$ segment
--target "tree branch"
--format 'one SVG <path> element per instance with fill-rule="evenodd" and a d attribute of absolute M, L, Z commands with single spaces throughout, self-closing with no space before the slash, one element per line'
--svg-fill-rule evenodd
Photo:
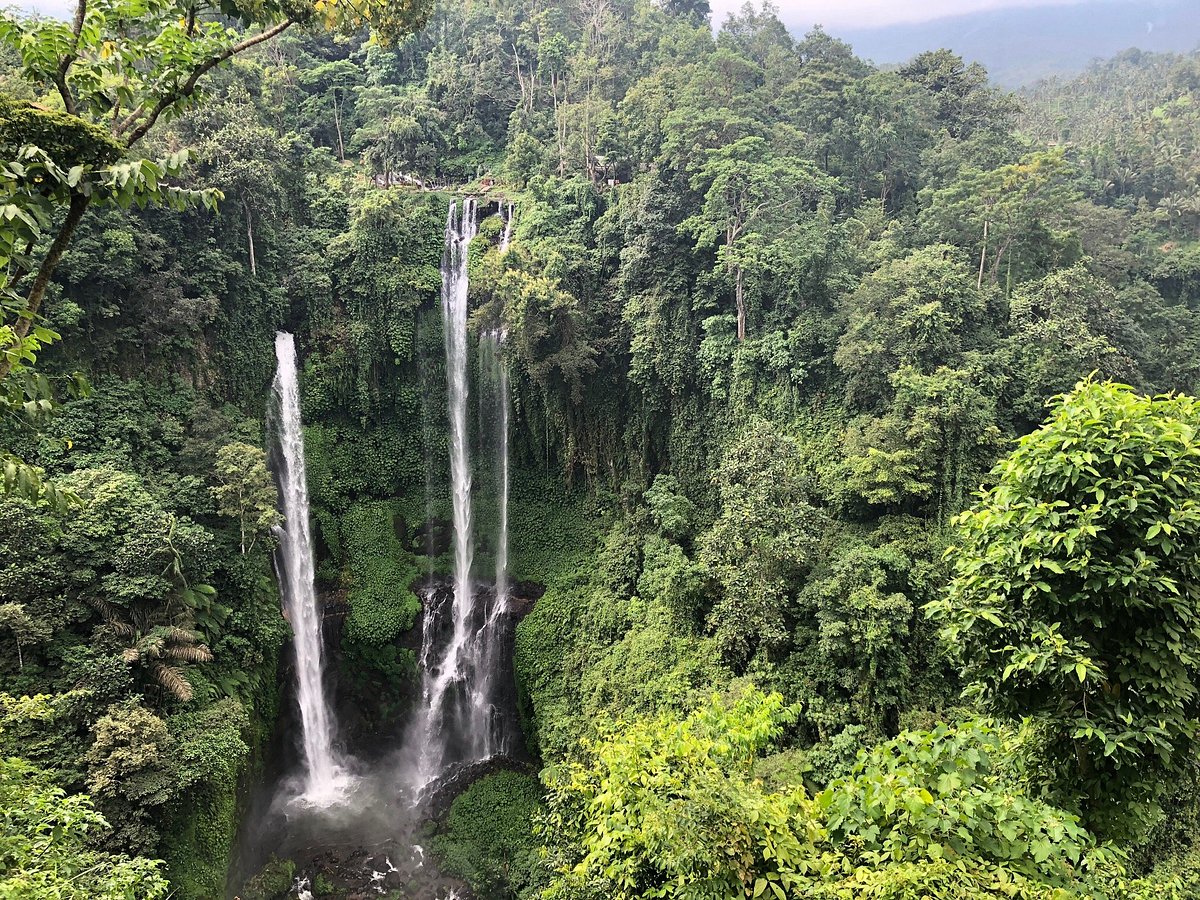
<path fill-rule="evenodd" d="M 37 315 L 54 272 L 90 202 L 90 197 L 79 193 L 72 193 L 67 215 L 39 268 L 27 299 L 26 308 L 20 315 L 13 327 L 13 341 L 3 350 L 14 351 L 26 337 Z M 13 364 L 13 355 L 5 353 L 0 359 L 0 384 L 8 376 Z"/>
<path fill-rule="evenodd" d="M 87 0 L 77 0 L 75 15 L 72 27 L 74 41 L 71 51 L 62 57 L 54 77 L 54 82 L 63 101 L 67 114 L 76 115 L 77 105 L 67 83 L 67 78 L 70 68 L 78 57 L 78 47 L 86 12 Z"/>
<path fill-rule="evenodd" d="M 120 137 L 129 132 L 124 142 L 127 148 L 141 140 L 152 128 L 161 114 L 171 106 L 194 93 L 200 78 L 215 67 L 236 55 L 277 36 L 293 24 L 293 19 L 287 19 L 220 52 L 194 68 L 184 83 L 159 99 L 153 108 L 141 123 L 137 124 L 145 113 L 145 105 L 139 105 L 114 129 L 114 134 Z"/>

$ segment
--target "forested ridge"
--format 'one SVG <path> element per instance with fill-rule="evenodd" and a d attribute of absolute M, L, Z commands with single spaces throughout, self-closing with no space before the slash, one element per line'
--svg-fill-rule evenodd
<path fill-rule="evenodd" d="M 524 605 L 512 655 L 523 758 L 472 783 L 425 831 L 425 853 L 476 898 L 1126 899 L 1200 897 L 1200 362 L 1200 57 L 1131 52 L 1014 95 L 990 85 L 984 69 L 936 48 L 891 71 L 873 67 L 819 28 L 797 38 L 768 6 L 749 5 L 713 29 L 705 0 L 237 3 L 107 0 L 82 6 L 75 23 L 0 15 L 0 258 L 0 898 L 297 897 L 295 860 L 237 872 L 256 793 L 295 742 L 290 642 L 272 558 L 281 522 L 271 441 L 275 332 L 296 334 L 319 594 L 342 738 L 360 758 L 385 757 L 419 702 L 420 579 L 449 571 L 450 492 L 440 269 L 448 204 L 475 195 L 484 214 L 469 249 L 471 340 L 500 331 L 511 380 L 511 569 Z M 476 487 L 483 572 L 498 551 L 486 489 L 502 476 L 485 465 Z M 316 878 L 308 896 L 347 896 Z"/>

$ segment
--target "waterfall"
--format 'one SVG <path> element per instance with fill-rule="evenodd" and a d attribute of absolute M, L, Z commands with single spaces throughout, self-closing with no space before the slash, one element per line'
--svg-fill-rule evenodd
<path fill-rule="evenodd" d="M 429 590 L 424 599 L 421 663 L 423 676 L 423 707 L 414 724 L 413 742 L 417 749 L 411 781 L 420 790 L 442 771 L 451 741 L 468 742 L 472 739 L 469 705 L 471 669 L 468 663 L 471 623 L 474 610 L 474 592 L 472 580 L 473 538 L 468 423 L 467 318 L 468 292 L 468 246 L 475 233 L 475 201 L 467 199 L 459 218 L 456 203 L 450 203 L 441 271 L 444 342 L 446 360 L 450 447 L 450 466 L 454 559 L 452 596 L 444 598 Z M 445 636 L 447 604 L 450 618 L 448 641 Z"/>
<path fill-rule="evenodd" d="M 509 590 L 508 575 L 508 506 L 510 486 L 509 455 L 509 424 L 510 406 L 509 385 L 507 365 L 503 355 L 503 349 L 506 333 L 502 330 L 491 332 L 490 339 L 495 342 L 494 364 L 495 382 L 497 394 L 497 455 L 496 466 L 499 472 L 497 505 L 498 509 L 498 528 L 496 558 L 496 585 L 498 610 L 507 611 Z"/>
<path fill-rule="evenodd" d="M 322 648 L 322 615 L 317 602 L 314 579 L 314 555 L 311 535 L 295 346 L 292 334 L 281 332 L 276 335 L 277 372 L 274 387 L 278 404 L 279 478 L 285 524 L 281 530 L 279 554 L 284 600 L 294 635 L 298 703 L 301 715 L 305 772 L 301 800 L 320 807 L 336 801 L 344 789 L 345 773 L 334 750 L 334 723 L 324 694 Z"/>
<path fill-rule="evenodd" d="M 500 247 L 501 254 L 506 253 L 510 247 L 514 216 L 514 204 L 508 203 L 503 214 L 504 220 L 504 227 Z"/>
<path fill-rule="evenodd" d="M 498 438 L 497 442 L 498 504 L 499 519 L 496 558 L 496 583 L 498 608 L 507 613 L 509 588 L 508 577 L 508 506 L 510 487 L 509 456 L 509 439 L 510 395 L 507 364 L 504 358 L 504 345 L 507 335 L 506 329 L 502 328 L 489 333 L 489 338 L 493 343 L 493 370 L 497 396 L 496 401 Z M 505 208 L 504 216 L 505 224 L 499 249 L 502 255 L 510 248 L 515 209 L 510 202 Z"/>
<path fill-rule="evenodd" d="M 425 591 L 420 658 L 423 703 L 411 723 L 404 744 L 405 780 L 418 794 L 456 766 L 482 761 L 496 754 L 509 752 L 511 724 L 499 712 L 504 673 L 511 664 L 507 638 L 511 631 L 507 581 L 508 405 L 508 374 L 498 370 L 500 333 L 483 334 L 480 339 L 481 381 L 490 381 L 493 391 L 480 391 L 481 409 L 495 402 L 497 437 L 497 487 L 499 503 L 495 592 L 475 584 L 472 575 L 475 529 L 472 495 L 473 475 L 469 427 L 468 247 L 476 232 L 476 204 L 468 198 L 460 211 L 456 202 L 450 205 L 442 267 L 442 303 L 448 403 L 450 480 L 453 527 L 453 576 L 450 590 L 433 585 Z"/>

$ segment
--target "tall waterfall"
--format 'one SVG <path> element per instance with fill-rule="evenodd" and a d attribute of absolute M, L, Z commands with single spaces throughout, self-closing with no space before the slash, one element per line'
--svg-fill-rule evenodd
<path fill-rule="evenodd" d="M 508 506 L 510 486 L 509 457 L 509 439 L 510 395 L 507 365 L 503 353 L 503 345 L 508 335 L 504 327 L 489 334 L 494 343 L 494 376 L 497 392 L 498 427 L 497 464 L 499 475 L 498 505 L 499 515 L 496 568 L 496 580 L 497 594 L 500 608 L 506 610 L 508 605 Z M 507 253 L 510 246 L 514 221 L 514 206 L 510 203 L 505 207 L 504 218 L 505 223 L 500 248 L 501 254 Z"/>
<path fill-rule="evenodd" d="M 504 222 L 504 226 L 499 250 L 502 254 L 508 251 L 511 241 L 512 231 L 514 220 L 514 206 L 510 202 L 504 209 L 503 216 Z"/>
<path fill-rule="evenodd" d="M 496 555 L 496 587 L 498 609 L 507 611 L 509 590 L 508 577 L 508 506 L 510 486 L 509 455 L 509 426 L 510 404 L 508 370 L 503 354 L 503 346 L 506 335 L 504 331 L 492 332 L 489 337 L 495 343 L 494 364 L 494 376 L 497 395 L 497 454 L 496 465 L 498 472 L 498 529 Z"/>
<path fill-rule="evenodd" d="M 511 660 L 505 658 L 506 632 L 510 625 L 507 583 L 507 400 L 498 413 L 504 446 L 497 479 L 502 494 L 497 554 L 497 591 L 476 584 L 472 575 L 475 533 L 472 493 L 473 475 L 469 427 L 468 246 L 476 231 L 476 204 L 468 198 L 460 211 L 456 202 L 450 205 L 442 267 L 442 302 L 448 402 L 450 479 L 453 525 L 453 568 L 452 591 L 433 585 L 425 592 L 421 655 L 423 705 L 411 723 L 405 743 L 406 781 L 418 792 L 459 765 L 478 762 L 509 750 L 511 725 L 497 712 L 503 674 Z M 491 379 L 493 368 L 486 356 L 497 336 L 485 335 L 480 339 L 483 375 Z M 481 404 L 493 403 L 497 393 L 480 391 Z M 508 396 L 506 374 L 501 394 Z"/>
<path fill-rule="evenodd" d="M 281 530 L 280 557 L 283 579 L 282 588 L 288 616 L 294 633 L 298 701 L 301 715 L 305 772 L 301 798 L 310 805 L 323 806 L 338 800 L 344 786 L 345 774 L 334 750 L 334 730 L 333 719 L 325 697 L 323 684 L 322 615 L 317 602 L 314 580 L 314 555 L 311 535 L 295 346 L 292 334 L 281 332 L 276 335 L 276 353 L 278 364 L 274 387 L 278 403 L 279 477 L 285 523 Z"/>

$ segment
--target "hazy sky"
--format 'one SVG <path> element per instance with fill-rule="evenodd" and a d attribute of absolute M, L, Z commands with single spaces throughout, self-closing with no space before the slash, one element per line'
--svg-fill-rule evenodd
<path fill-rule="evenodd" d="M 806 30 L 814 24 L 821 24 L 832 29 L 878 27 L 904 22 L 919 22 L 953 15 L 1005 8 L 1073 4 L 1083 0 L 776 0 L 781 19 L 794 29 Z M 745 0 L 710 0 L 715 23 L 719 24 L 730 11 L 740 9 Z"/>
<path fill-rule="evenodd" d="M 804 31 L 816 23 L 832 28 L 862 28 L 906 22 L 918 22 L 956 14 L 1011 7 L 1030 7 L 1076 3 L 1084 0 L 775 0 L 783 20 L 791 27 Z M 74 0 L 15 0 L 16 6 L 61 15 L 68 7 L 74 9 Z M 710 0 L 715 23 L 719 25 L 729 11 L 742 8 L 744 0 Z"/>

